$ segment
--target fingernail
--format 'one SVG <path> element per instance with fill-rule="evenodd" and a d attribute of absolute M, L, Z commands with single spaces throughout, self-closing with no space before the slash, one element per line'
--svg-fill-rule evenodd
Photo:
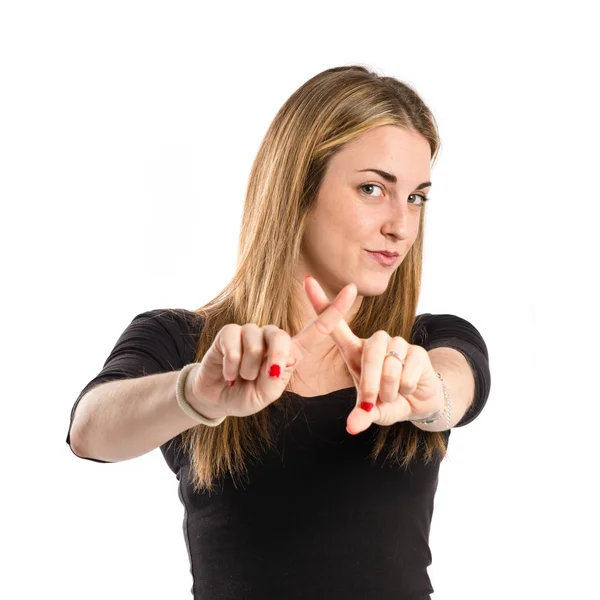
<path fill-rule="evenodd" d="M 305 281 L 309 278 L 311 278 L 311 275 L 306 275 L 304 279 L 305 279 Z"/>
<path fill-rule="evenodd" d="M 279 365 L 275 364 L 273 364 L 270 368 L 269 372 L 269 376 L 273 378 L 278 378 L 280 375 L 281 369 Z"/>
<path fill-rule="evenodd" d="M 374 404 L 372 403 L 364 401 L 359 404 L 359 407 L 367 412 L 370 412 L 374 406 Z"/>
<path fill-rule="evenodd" d="M 231 387 L 235 384 L 235 380 L 231 380 L 231 381 L 228 380 L 227 382 L 230 387 Z"/>

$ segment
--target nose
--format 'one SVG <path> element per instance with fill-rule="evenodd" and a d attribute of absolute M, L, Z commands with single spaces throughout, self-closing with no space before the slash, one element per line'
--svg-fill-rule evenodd
<path fill-rule="evenodd" d="M 392 236 L 400 240 L 407 239 L 410 235 L 415 220 L 409 211 L 408 203 L 399 200 L 395 200 L 389 203 L 389 211 L 386 220 L 382 227 L 382 233 L 387 236 Z M 416 222 L 418 226 L 418 215 Z"/>

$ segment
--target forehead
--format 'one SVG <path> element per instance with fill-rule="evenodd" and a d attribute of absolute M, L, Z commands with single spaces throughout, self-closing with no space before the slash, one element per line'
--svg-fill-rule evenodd
<path fill-rule="evenodd" d="M 407 130 L 396 126 L 386 125 L 368 131 L 345 145 L 332 157 L 330 167 L 333 172 L 339 174 L 350 171 L 354 172 L 359 169 L 374 168 L 384 170 L 397 176 L 400 183 L 405 180 L 410 183 L 415 179 L 419 183 L 428 179 L 430 173 L 431 151 L 429 143 L 425 137 L 419 133 Z M 357 176 L 365 175 L 356 173 Z"/>

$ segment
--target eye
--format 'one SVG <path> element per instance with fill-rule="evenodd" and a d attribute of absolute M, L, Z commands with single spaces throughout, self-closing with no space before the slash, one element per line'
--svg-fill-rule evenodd
<path fill-rule="evenodd" d="M 373 197 L 382 197 L 383 195 L 383 188 L 380 186 L 376 184 L 365 184 L 361 186 L 360 187 L 361 190 L 365 188 L 377 188 L 381 190 L 382 194 L 378 196 L 375 196 L 371 194 L 367 193 L 366 195 Z"/>
<path fill-rule="evenodd" d="M 421 198 L 421 202 L 419 204 L 415 204 L 418 206 L 422 206 L 425 202 L 429 201 L 429 198 L 423 194 L 412 194 L 408 197 L 410 198 L 412 196 Z"/>

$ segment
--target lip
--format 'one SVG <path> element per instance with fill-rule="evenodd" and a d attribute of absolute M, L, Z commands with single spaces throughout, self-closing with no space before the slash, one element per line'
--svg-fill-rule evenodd
<path fill-rule="evenodd" d="M 386 251 L 385 250 L 381 251 L 370 251 L 368 250 L 366 251 L 379 253 L 390 257 L 395 256 L 397 257 L 399 253 L 398 252 Z"/>
<path fill-rule="evenodd" d="M 397 262 L 398 258 L 398 254 L 394 254 L 372 251 L 366 251 L 380 264 L 386 266 L 393 266 Z"/>

